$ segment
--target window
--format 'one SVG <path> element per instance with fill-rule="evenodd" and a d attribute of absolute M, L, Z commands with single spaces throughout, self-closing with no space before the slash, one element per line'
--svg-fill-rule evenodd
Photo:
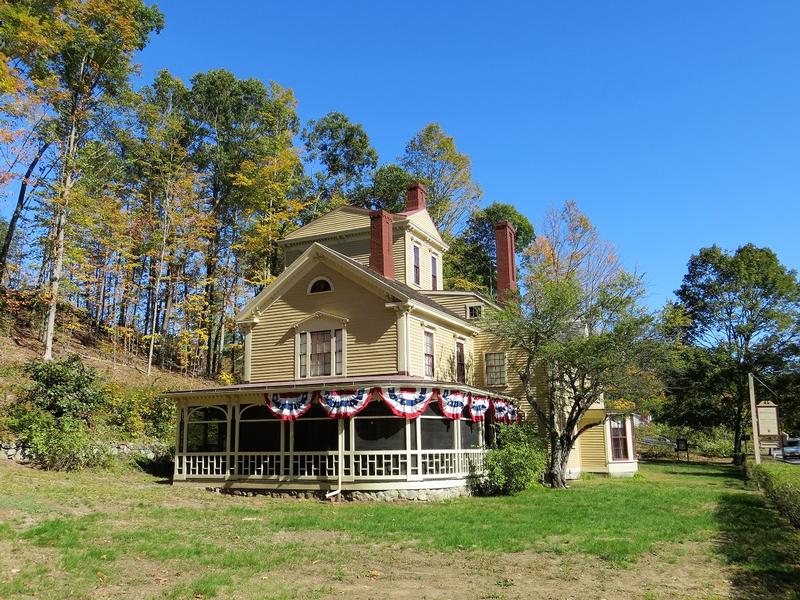
<path fill-rule="evenodd" d="M 477 319 L 482 317 L 482 305 L 468 305 L 467 308 L 467 319 Z"/>
<path fill-rule="evenodd" d="M 420 285 L 420 247 L 414 244 L 413 249 L 413 281 L 415 285 Z"/>
<path fill-rule="evenodd" d="M 192 410 L 189 414 L 188 418 L 186 448 L 186 452 L 226 452 L 227 440 L 227 413 L 225 408 L 216 406 L 209 406 Z"/>
<path fill-rule="evenodd" d="M 431 290 L 438 290 L 438 273 L 437 256 L 431 256 Z"/>
<path fill-rule="evenodd" d="M 331 374 L 331 331 L 317 331 L 310 334 L 310 372 L 311 376 L 326 376 Z"/>
<path fill-rule="evenodd" d="M 238 450 L 252 452 L 279 452 L 281 448 L 281 436 L 282 422 L 269 411 L 265 405 L 251 405 L 242 408 L 240 412 Z"/>
<path fill-rule="evenodd" d="M 333 291 L 332 285 L 330 281 L 323 277 L 319 277 L 313 281 L 309 286 L 308 290 L 308 294 L 313 294 L 320 293 L 329 292 Z"/>
<path fill-rule="evenodd" d="M 466 383 L 466 370 L 464 350 L 464 346 L 462 342 L 457 341 L 455 351 L 456 373 L 456 379 L 458 383 Z"/>
<path fill-rule="evenodd" d="M 444 417 L 437 403 L 430 403 L 424 413 L 418 418 L 420 430 L 421 442 L 421 449 L 426 450 L 451 449 L 455 449 L 455 426 L 457 422 Z"/>
<path fill-rule="evenodd" d="M 406 450 L 406 439 L 405 428 L 407 421 L 394 415 L 383 402 L 372 402 L 354 418 L 355 450 Z M 414 434 L 412 440 L 416 439 Z"/>
<path fill-rule="evenodd" d="M 615 416 L 610 418 L 610 431 L 612 455 L 612 460 L 628 460 L 628 448 L 626 420 L 623 416 Z"/>
<path fill-rule="evenodd" d="M 483 422 L 474 422 L 469 418 L 463 418 L 458 421 L 460 429 L 461 441 L 461 448 L 465 449 L 480 448 L 480 431 L 483 425 Z"/>
<path fill-rule="evenodd" d="M 434 364 L 434 337 L 432 332 L 426 331 L 424 333 L 424 371 L 425 377 L 429 377 L 433 378 L 435 373 Z"/>
<path fill-rule="evenodd" d="M 506 385 L 506 370 L 505 353 L 500 352 L 485 353 L 486 379 L 486 386 L 502 386 Z"/>
<path fill-rule="evenodd" d="M 298 376 L 303 378 L 308 376 L 312 377 L 336 375 L 343 375 L 344 338 L 342 329 L 331 329 L 311 332 L 303 331 L 298 334 Z"/>

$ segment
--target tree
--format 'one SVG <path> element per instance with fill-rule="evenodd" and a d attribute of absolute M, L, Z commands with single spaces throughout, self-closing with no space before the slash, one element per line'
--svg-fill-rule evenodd
<path fill-rule="evenodd" d="M 381 209 L 395 213 L 405 211 L 406 203 L 406 191 L 410 183 L 414 181 L 414 177 L 397 164 L 387 164 L 380 167 L 373 173 L 369 184 L 356 192 L 352 198 L 352 204 L 375 210 Z"/>
<path fill-rule="evenodd" d="M 235 186 L 235 179 L 247 160 L 256 163 L 279 140 L 294 137 L 298 126 L 293 92 L 273 83 L 268 86 L 255 79 L 239 80 L 232 74 L 222 69 L 194 75 L 189 99 L 192 121 L 197 131 L 193 147 L 193 159 L 200 172 L 201 192 L 206 211 L 212 220 L 205 255 L 205 307 L 203 317 L 206 341 L 206 374 L 213 375 L 220 371 L 227 314 L 235 310 L 235 294 L 242 274 L 234 249 L 240 242 L 242 214 L 245 208 L 244 187 Z"/>
<path fill-rule="evenodd" d="M 317 164 L 322 168 L 313 174 L 313 185 L 316 202 L 309 209 L 306 219 L 310 220 L 327 211 L 331 200 L 338 196 L 342 198 L 354 198 L 363 190 L 366 176 L 376 167 L 378 156 L 361 124 L 351 122 L 347 116 L 339 112 L 330 112 L 318 120 L 311 120 L 302 133 L 307 162 Z"/>
<path fill-rule="evenodd" d="M 142 0 L 66 0 L 57 6 L 55 11 L 59 35 L 53 43 L 35 52 L 20 54 L 17 59 L 27 67 L 27 76 L 33 80 L 49 82 L 51 90 L 48 100 L 53 113 L 59 172 L 52 199 L 53 207 L 52 239 L 53 243 L 48 310 L 46 321 L 44 360 L 51 360 L 60 285 L 62 277 L 68 212 L 73 189 L 80 174 L 77 167 L 80 149 L 87 141 L 92 124 L 128 89 L 133 53 L 145 46 L 151 33 L 160 30 L 163 24 L 163 15 L 154 7 L 147 7 Z M 30 0 L 23 3 L 34 12 L 39 4 Z"/>
<path fill-rule="evenodd" d="M 770 249 L 747 244 L 730 254 L 715 246 L 704 248 L 690 259 L 681 287 L 676 292 L 680 306 L 691 321 L 684 331 L 687 342 L 709 351 L 715 358 L 731 399 L 732 421 L 734 432 L 734 462 L 742 463 L 742 435 L 749 413 L 748 372 L 767 378 L 784 368 L 794 359 L 800 332 L 800 284 L 794 271 L 787 269 Z"/>
<path fill-rule="evenodd" d="M 494 224 L 506 220 L 516 227 L 516 251 L 521 252 L 531 244 L 534 238 L 534 229 L 529 220 L 512 205 L 495 202 L 483 209 L 477 210 L 472 213 L 462 234 L 450 240 L 450 248 L 444 259 L 446 285 L 452 289 L 475 289 L 491 295 L 496 289 L 496 246 Z"/>
<path fill-rule="evenodd" d="M 500 346 L 510 348 L 511 363 L 518 375 L 527 400 L 534 411 L 548 441 L 549 456 L 545 479 L 551 487 L 566 488 L 567 462 L 578 436 L 601 423 L 584 421 L 587 411 L 601 401 L 621 412 L 628 412 L 659 393 L 660 384 L 654 372 L 661 356 L 661 344 L 656 340 L 652 317 L 638 305 L 643 292 L 640 278 L 624 271 L 608 245 L 600 240 L 595 228 L 572 202 L 562 210 L 551 212 L 542 233 L 529 251 L 525 285 L 518 300 L 509 302 L 503 310 L 489 312 L 486 325 Z M 547 383 L 547 395 L 541 399 L 534 382 L 537 377 L 543 377 Z M 615 265 L 597 271 L 596 264 Z"/>
<path fill-rule="evenodd" d="M 446 134 L 439 124 L 433 123 L 426 126 L 409 141 L 399 162 L 400 166 L 417 179 L 423 180 L 427 188 L 427 205 L 428 211 L 442 234 L 453 233 L 466 216 L 470 214 L 477 206 L 482 194 L 481 188 L 472 180 L 471 161 L 467 155 L 458 151 L 453 137 Z"/>

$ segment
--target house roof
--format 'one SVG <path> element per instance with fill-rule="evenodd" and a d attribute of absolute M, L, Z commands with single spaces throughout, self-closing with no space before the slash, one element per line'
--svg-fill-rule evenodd
<path fill-rule="evenodd" d="M 424 290 L 421 292 L 428 296 L 471 296 L 481 301 L 494 308 L 499 310 L 500 306 L 496 302 L 480 293 L 475 291 L 455 290 Z"/>
<path fill-rule="evenodd" d="M 342 269 L 350 271 L 391 295 L 405 301 L 409 301 L 442 317 L 449 322 L 458 324 L 463 328 L 473 332 L 479 331 L 474 325 L 418 291 L 396 280 L 384 277 L 363 264 L 320 243 L 314 242 L 275 280 L 245 305 L 235 318 L 236 323 L 245 323 L 254 317 L 258 307 L 270 304 L 279 297 L 281 292 L 306 270 L 306 266 L 323 259 Z"/>

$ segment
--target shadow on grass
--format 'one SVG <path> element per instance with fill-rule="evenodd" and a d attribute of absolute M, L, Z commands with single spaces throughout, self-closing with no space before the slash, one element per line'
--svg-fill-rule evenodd
<path fill-rule="evenodd" d="M 134 461 L 138 468 L 151 476 L 160 478 L 154 483 L 161 484 L 171 484 L 174 467 L 174 461 L 170 458 L 164 458 L 148 459 L 141 457 L 135 457 Z"/>
<path fill-rule="evenodd" d="M 781 599 L 800 598 L 800 533 L 776 512 L 767 506 L 765 498 L 759 494 L 743 491 L 722 493 L 715 514 L 721 533 L 716 548 L 732 569 L 731 582 L 733 599 L 760 599 L 764 598 Z"/>

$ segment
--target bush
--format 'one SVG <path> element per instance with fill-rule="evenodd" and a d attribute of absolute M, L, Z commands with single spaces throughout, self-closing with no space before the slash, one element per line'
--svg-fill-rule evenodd
<path fill-rule="evenodd" d="M 93 435 L 84 421 L 68 416 L 57 418 L 40 408 L 27 404 L 16 404 L 12 410 L 12 426 L 19 436 L 19 440 L 26 448 L 29 455 L 43 468 L 51 470 L 72 470 L 95 467 L 107 467 L 112 459 L 108 448 Z"/>
<path fill-rule="evenodd" d="M 689 443 L 690 453 L 708 457 L 725 458 L 733 457 L 733 431 L 725 427 L 720 426 L 706 429 L 694 429 L 687 427 L 670 426 L 663 424 L 652 423 L 648 425 L 640 425 L 636 430 L 637 451 L 643 458 L 675 458 L 675 439 L 680 438 L 686 438 Z M 648 439 L 656 439 L 663 438 L 667 441 L 663 444 L 648 444 L 644 442 Z"/>
<path fill-rule="evenodd" d="M 90 419 L 94 411 L 104 406 L 108 398 L 98 379 L 95 370 L 84 365 L 78 356 L 73 356 L 62 360 L 48 362 L 34 361 L 27 364 L 24 369 L 34 382 L 24 391 L 20 400 L 11 407 L 7 424 L 35 461 L 46 469 L 65 470 L 107 466 L 110 459 L 108 449 L 90 428 Z"/>
<path fill-rule="evenodd" d="M 93 410 L 106 402 L 105 390 L 101 386 L 94 369 L 83 364 L 79 356 L 74 355 L 64 359 L 46 362 L 42 361 L 32 361 L 26 364 L 24 370 L 34 383 L 26 389 L 23 399 L 58 418 L 65 416 L 88 420 Z"/>
<path fill-rule="evenodd" d="M 144 436 L 174 443 L 175 416 L 175 406 L 174 402 L 165 397 L 161 391 L 153 387 L 122 388 L 117 386 L 110 388 L 109 412 L 108 423 L 134 438 Z"/>
<path fill-rule="evenodd" d="M 754 462 L 747 461 L 746 466 L 747 477 L 756 483 L 779 513 L 786 517 L 795 527 L 800 528 L 800 469 L 796 466 L 783 463 L 765 463 L 757 466 Z"/>
<path fill-rule="evenodd" d="M 527 488 L 540 479 L 546 467 L 547 461 L 546 447 L 531 423 L 521 423 L 514 425 L 495 425 L 496 447 L 487 452 L 485 460 L 485 474 L 474 485 L 477 492 L 490 495 L 513 495 Z"/>

